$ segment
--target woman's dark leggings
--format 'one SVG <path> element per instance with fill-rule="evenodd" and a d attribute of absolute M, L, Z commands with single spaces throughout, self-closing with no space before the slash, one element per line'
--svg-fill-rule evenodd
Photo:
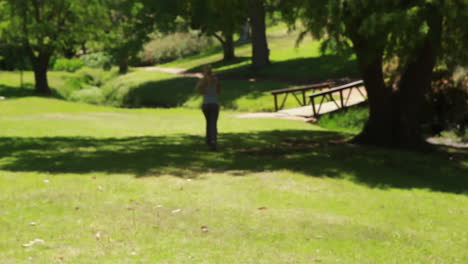
<path fill-rule="evenodd" d="M 203 104 L 202 106 L 202 110 L 204 114 L 206 121 L 206 143 L 209 145 L 213 145 L 215 146 L 217 142 L 217 123 L 219 112 L 219 104 L 210 103 L 208 104 Z"/>

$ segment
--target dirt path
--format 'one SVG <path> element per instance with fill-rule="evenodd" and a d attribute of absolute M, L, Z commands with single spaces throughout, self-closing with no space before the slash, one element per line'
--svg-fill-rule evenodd
<path fill-rule="evenodd" d="M 287 114 L 289 113 L 273 112 L 252 112 L 250 113 L 243 113 L 234 115 L 234 117 L 239 118 L 275 118 L 280 119 L 295 120 L 307 122 L 314 122 L 317 120 L 314 118 L 306 117 L 302 116 Z"/>
<path fill-rule="evenodd" d="M 139 67 L 137 68 L 142 70 L 149 71 L 155 71 L 167 73 L 175 74 L 188 77 L 195 78 L 201 78 L 203 74 L 199 73 L 188 73 L 186 69 L 176 68 L 158 67 L 152 66 L 150 67 Z"/>

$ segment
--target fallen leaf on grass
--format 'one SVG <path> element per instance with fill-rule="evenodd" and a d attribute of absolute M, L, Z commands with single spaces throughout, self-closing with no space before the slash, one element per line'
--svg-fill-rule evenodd
<path fill-rule="evenodd" d="M 176 209 L 170 212 L 173 214 L 175 214 L 181 212 L 181 209 Z"/>
<path fill-rule="evenodd" d="M 30 247 L 38 243 L 43 244 L 45 243 L 45 241 L 41 239 L 37 238 L 33 240 L 32 240 L 25 244 L 22 244 L 23 247 Z"/>

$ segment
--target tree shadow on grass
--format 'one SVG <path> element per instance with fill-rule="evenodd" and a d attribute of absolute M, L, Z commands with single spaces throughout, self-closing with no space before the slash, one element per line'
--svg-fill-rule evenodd
<path fill-rule="evenodd" d="M 175 78 L 156 81 L 151 81 L 143 83 L 133 88 L 123 99 L 123 105 L 126 107 L 175 107 L 182 106 L 190 100 L 200 96 L 195 89 L 198 79 L 187 77 L 179 77 Z M 254 99 L 264 95 L 264 93 L 274 89 L 286 88 L 288 85 L 283 83 L 265 82 L 252 82 L 240 80 L 222 81 L 222 94 L 219 98 L 220 104 L 227 108 L 234 108 L 235 101 L 239 98 L 247 95 L 249 98 Z"/>
<path fill-rule="evenodd" d="M 21 87 L 9 86 L 0 84 L 0 96 L 2 96 L 8 98 L 15 98 L 31 96 L 37 96 L 37 92 L 36 94 L 34 90 L 34 85 L 32 84 L 26 83 L 28 84 L 24 84 L 22 88 Z"/>
<path fill-rule="evenodd" d="M 183 105 L 188 99 L 196 94 L 195 87 L 197 81 L 195 78 L 183 77 L 179 77 L 177 78 L 168 79 L 157 81 L 151 81 L 143 83 L 134 88 L 125 95 L 123 105 L 129 107 L 175 107 Z"/>
<path fill-rule="evenodd" d="M 195 178 L 207 172 L 217 172 L 235 175 L 244 175 L 257 172 L 276 170 L 287 170 L 300 173 L 312 177 L 346 178 L 357 183 L 378 188 L 425 188 L 437 191 L 468 194 L 468 166 L 466 160 L 466 152 L 456 155 L 432 153 L 426 154 L 385 150 L 347 145 L 343 143 L 349 135 L 330 132 L 323 132 L 303 130 L 288 130 L 253 133 L 229 133 L 220 135 L 220 152 L 209 152 L 204 145 L 202 137 L 186 135 L 151 137 L 108 138 L 104 139 L 72 137 L 36 138 L 0 138 L 0 170 L 16 172 L 41 172 L 54 174 L 65 173 L 81 173 L 132 174 L 138 177 L 145 177 L 167 175 Z"/>
<path fill-rule="evenodd" d="M 230 60 L 224 61 L 226 60 L 221 60 L 211 63 L 207 63 L 212 66 L 213 69 L 215 69 L 238 64 L 249 61 L 252 59 L 249 57 L 239 56 L 235 58 Z M 203 67 L 208 64 L 203 64 L 205 65 L 201 65 L 188 69 L 187 72 L 194 73 L 201 72 L 203 71 Z"/>
<path fill-rule="evenodd" d="M 35 97 L 50 97 L 60 99 L 64 99 L 64 97 L 60 95 L 57 88 L 54 87 L 50 87 L 52 91 L 52 94 L 48 95 L 46 95 L 39 93 L 35 90 L 35 85 L 31 83 L 24 83 L 22 87 L 18 86 L 11 86 L 0 84 L 0 96 L 4 97 L 7 99 L 15 98 L 28 97 L 34 96 Z"/>

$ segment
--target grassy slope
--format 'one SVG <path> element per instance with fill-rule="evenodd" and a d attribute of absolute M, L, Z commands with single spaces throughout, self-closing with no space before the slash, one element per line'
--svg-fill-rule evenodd
<path fill-rule="evenodd" d="M 450 158 L 437 154 L 418 154 L 374 149 L 336 144 L 348 135 L 327 132 L 302 122 L 264 119 L 235 119 L 230 112 L 223 112 L 219 121 L 221 152 L 208 152 L 202 143 L 203 121 L 201 112 L 189 109 L 129 110 L 92 106 L 39 98 L 25 98 L 0 101 L 0 228 L 0 263 L 6 263 L 306 263 L 466 263 L 468 205 L 467 190 L 468 162 L 454 154 Z M 20 246 L 36 238 L 44 239 L 46 243 L 25 247 Z M 208 232 L 202 232 L 201 226 L 207 226 Z"/>
<path fill-rule="evenodd" d="M 196 79 L 177 76 L 173 74 L 136 70 L 127 74 L 111 79 L 102 86 L 101 90 L 107 104 L 116 106 L 137 107 L 145 106 L 156 107 L 169 107 L 182 106 L 186 108 L 198 109 L 201 103 L 201 98 L 195 90 Z M 222 83 L 223 90 L 220 98 L 223 108 L 238 111 L 260 111 L 271 110 L 273 107 L 273 99 L 268 91 L 287 87 L 287 84 L 267 81 L 261 82 L 253 82 L 238 80 L 228 81 Z M 17 72 L 0 72 L 0 96 L 11 97 L 17 97 L 33 95 L 33 85 L 34 81 L 32 72 L 25 72 L 24 77 L 25 89 L 20 89 L 20 74 Z M 58 94 L 66 94 L 68 90 L 72 90 L 77 88 L 68 87 L 66 80 L 77 76 L 74 74 L 60 72 L 49 72 L 49 82 L 52 88 L 58 90 Z M 297 106 L 293 100 L 289 100 L 285 106 Z M 90 96 L 89 102 L 99 101 L 96 96 Z"/>
<path fill-rule="evenodd" d="M 354 58 L 349 58 L 327 54 L 325 55 L 321 53 L 320 42 L 308 37 L 304 38 L 300 45 L 296 45 L 296 40 L 298 36 L 298 32 L 289 32 L 283 24 L 278 26 L 269 28 L 267 32 L 272 65 L 260 71 L 252 72 L 250 65 L 251 47 L 250 43 L 237 45 L 235 52 L 239 59 L 232 62 L 221 62 L 222 56 L 219 51 L 219 48 L 194 56 L 168 63 L 161 66 L 182 68 L 192 70 L 200 70 L 201 65 L 212 64 L 215 70 L 220 73 L 233 73 L 237 75 L 253 76 L 257 77 L 303 81 L 318 81 L 330 78 L 345 77 L 356 77 L 357 70 Z"/>

